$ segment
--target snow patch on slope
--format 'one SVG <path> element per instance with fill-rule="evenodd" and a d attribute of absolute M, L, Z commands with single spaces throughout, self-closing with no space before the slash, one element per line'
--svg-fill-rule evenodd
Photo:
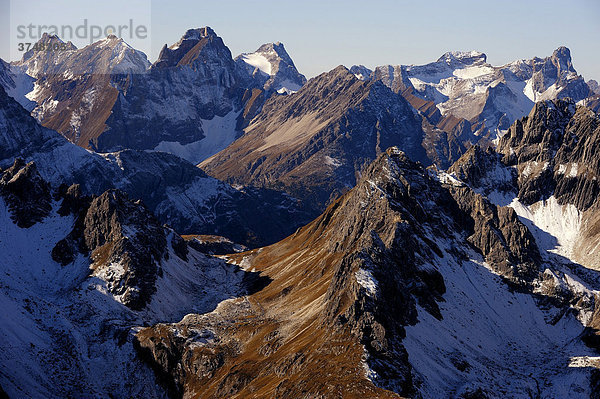
<path fill-rule="evenodd" d="M 342 164 L 337 158 L 329 157 L 331 156 L 326 156 L 324 157 L 325 161 L 325 164 L 332 166 L 335 168 L 336 168 L 342 165 Z"/>
<path fill-rule="evenodd" d="M 486 197 L 494 204 L 500 206 L 508 206 L 514 209 L 522 223 L 526 225 L 534 237 L 538 246 L 542 253 L 548 252 L 562 256 L 572 261 L 574 256 L 573 251 L 580 237 L 583 226 L 581 213 L 573 204 L 559 204 L 554 196 L 528 206 L 521 203 L 514 193 L 500 193 L 494 190 Z M 578 166 L 574 165 L 569 171 L 570 175 L 576 172 Z M 567 168 L 560 169 L 558 173 L 565 173 Z"/>
<path fill-rule="evenodd" d="M 453 75 L 460 79 L 474 79 L 486 75 L 493 73 L 494 69 L 492 67 L 483 65 L 484 66 L 471 66 L 464 68 L 454 70 Z"/>
<path fill-rule="evenodd" d="M 259 53 L 252 53 L 248 54 L 242 54 L 241 56 L 243 61 L 252 66 L 259 69 L 259 70 L 267 75 L 271 76 L 272 65 L 265 56 Z"/>
<path fill-rule="evenodd" d="M 578 209 L 572 204 L 560 205 L 554 196 L 552 196 L 546 200 L 540 201 L 528 207 L 524 205 L 515 198 L 509 205 L 516 211 L 521 220 L 529 229 L 533 233 L 537 243 L 541 250 L 547 251 L 572 259 L 573 250 L 579 238 L 582 225 L 582 216 Z"/>
<path fill-rule="evenodd" d="M 438 181 L 443 184 L 449 184 L 455 186 L 460 187 L 465 185 L 462 181 L 458 179 L 454 173 L 449 173 L 441 171 L 435 171 L 431 170 L 429 175 Z"/>
<path fill-rule="evenodd" d="M 434 398 L 457 397 L 466 392 L 474 392 L 479 386 L 491 387 L 485 393 L 491 398 L 529 398 L 540 390 L 541 397 L 562 397 L 583 398 L 589 396 L 589 382 L 587 372 L 583 369 L 567 368 L 571 356 L 592 356 L 591 350 L 582 343 L 578 336 L 584 328 L 571 314 L 566 314 L 554 325 L 546 322 L 552 315 L 540 310 L 531 295 L 509 291 L 500 277 L 490 272 L 478 255 L 472 253 L 472 260 L 458 261 L 448 255 L 436 263 L 444 278 L 447 291 L 444 295 L 444 301 L 439 303 L 443 320 L 438 320 L 423 309 L 419 307 L 419 323 L 406 328 L 406 337 L 403 342 L 409 356 L 416 382 L 422 396 Z M 437 242 L 440 246 L 450 250 L 449 243 Z"/>
<path fill-rule="evenodd" d="M 377 280 L 373 276 L 371 271 L 361 268 L 355 272 L 355 276 L 358 283 L 360 285 L 364 288 L 369 296 L 375 296 L 377 292 L 378 288 L 378 284 Z"/>
<path fill-rule="evenodd" d="M 298 84 L 287 79 L 285 79 L 278 85 L 282 86 L 276 91 L 280 94 L 289 94 L 287 95 L 293 94 L 300 90 L 301 86 L 301 85 Z"/>
<path fill-rule="evenodd" d="M 7 82 L 9 87 L 5 87 L 7 94 L 14 99 L 24 108 L 29 112 L 30 112 L 38 105 L 31 99 L 27 97 L 28 93 L 34 90 L 35 79 L 23 72 L 18 68 L 7 64 L 8 71 L 10 82 Z"/>
<path fill-rule="evenodd" d="M 164 141 L 154 148 L 155 151 L 161 151 L 170 153 L 178 156 L 192 163 L 197 164 L 224 149 L 237 138 L 238 133 L 235 129 L 239 112 L 232 112 L 222 117 L 216 116 L 212 119 L 208 120 L 202 120 L 202 127 L 205 137 L 198 141 L 187 144 L 182 144 L 178 142 L 170 142 Z"/>

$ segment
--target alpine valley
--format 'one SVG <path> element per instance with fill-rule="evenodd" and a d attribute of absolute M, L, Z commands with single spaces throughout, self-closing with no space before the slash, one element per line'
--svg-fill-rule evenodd
<path fill-rule="evenodd" d="M 19 60 L 0 64 L 0 398 L 600 398 L 600 88 L 576 73 L 569 48 L 560 47 L 548 56 L 492 66 L 481 51 L 450 52 L 425 65 L 340 66 L 307 80 L 281 42 L 261 44 L 235 57 L 213 28 L 188 29 L 175 44 L 165 44 L 154 62 L 114 34 L 82 48 L 45 33 L 36 48 L 61 48 L 57 51 L 29 50 Z"/>

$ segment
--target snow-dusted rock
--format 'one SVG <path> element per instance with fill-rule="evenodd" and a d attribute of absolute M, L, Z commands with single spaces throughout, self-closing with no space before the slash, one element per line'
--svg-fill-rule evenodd
<path fill-rule="evenodd" d="M 450 115 L 470 121 L 480 135 L 489 133 L 492 139 L 501 134 L 517 119 L 527 115 L 536 101 L 569 97 L 578 101 L 590 96 L 590 89 L 582 77 L 577 74 L 572 64 L 570 52 L 566 47 L 559 47 L 550 57 L 516 61 L 502 66 L 493 66 L 488 63 L 486 55 L 478 51 L 462 52 L 449 52 L 443 55 L 435 62 L 424 65 L 389 65 L 377 67 L 373 72 L 371 78 L 380 80 L 395 91 L 408 91 L 421 99 L 433 102 L 443 116 Z"/>
<path fill-rule="evenodd" d="M 298 91 L 306 82 L 306 78 L 298 72 L 292 60 L 281 42 L 264 44 L 252 53 L 244 53 L 234 58 L 238 64 L 244 70 L 261 86 L 268 91 L 275 91 L 281 94 L 290 94 Z"/>
<path fill-rule="evenodd" d="M 189 313 L 211 311 L 223 300 L 249 293 L 255 278 L 236 267 L 206 256 L 191 248 L 173 231 L 160 225 L 142 205 L 128 200 L 118 191 L 110 191 L 93 200 L 76 195 L 76 189 L 61 193 L 54 192 L 52 201 L 42 218 L 31 219 L 27 226 L 19 227 L 19 210 L 14 207 L 3 186 L 0 196 L 0 251 L 2 258 L 0 273 L 0 382 L 2 392 L 12 397 L 48 398 L 53 397 L 131 397 L 164 398 L 167 392 L 156 384 L 154 373 L 137 357 L 132 337 L 142 326 L 163 322 L 176 322 Z M 68 262 L 56 262 L 55 249 L 66 237 L 75 245 L 73 255 Z M 30 165 L 20 164 L 18 175 L 36 188 L 41 177 Z"/>

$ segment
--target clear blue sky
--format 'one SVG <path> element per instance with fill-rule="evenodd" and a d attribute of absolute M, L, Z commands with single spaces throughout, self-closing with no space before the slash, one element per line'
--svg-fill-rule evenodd
<path fill-rule="evenodd" d="M 0 58 L 13 58 L 16 42 L 14 25 L 28 20 L 38 24 L 59 20 L 78 25 L 85 17 L 102 25 L 130 18 L 149 24 L 149 38 L 132 44 L 147 53 L 153 62 L 163 44 L 176 42 L 187 28 L 210 26 L 221 36 L 234 55 L 256 49 L 264 42 L 282 41 L 301 72 L 311 77 L 340 65 L 364 64 L 369 67 L 385 64 L 421 64 L 435 60 L 447 50 L 478 50 L 486 53 L 491 64 L 498 65 L 517 59 L 549 56 L 555 48 L 564 45 L 570 48 L 575 68 L 587 79 L 600 79 L 600 0 L 528 0 L 484 1 L 466 0 L 442 1 L 430 0 L 425 2 L 384 0 L 358 1 L 349 0 L 263 1 L 233 0 L 209 1 L 107 0 L 93 6 L 86 2 L 61 0 L 48 1 L 0 0 L 3 19 L 0 26 L 13 25 L 0 35 L 13 39 L 0 42 Z M 10 18 L 6 15 L 10 7 Z"/>

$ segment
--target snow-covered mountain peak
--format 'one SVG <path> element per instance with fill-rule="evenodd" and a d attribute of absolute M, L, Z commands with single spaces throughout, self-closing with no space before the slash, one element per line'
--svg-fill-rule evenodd
<path fill-rule="evenodd" d="M 93 73 L 105 74 L 138 73 L 144 72 L 150 65 L 145 53 L 134 49 L 121 38 L 111 34 L 105 38 L 79 49 L 70 42 L 65 43 L 55 35 L 49 35 L 45 33 L 38 43 L 45 46 L 57 43 L 67 45 L 66 49 L 58 51 L 43 51 L 31 50 L 24 55 L 21 61 L 13 63 L 17 66 L 23 68 L 27 74 L 36 78 L 45 75 L 62 75 L 67 79 L 77 75 Z"/>
<path fill-rule="evenodd" d="M 119 38 L 114 34 L 110 34 L 100 41 L 112 41 L 119 40 Z M 121 38 L 120 40 L 122 40 Z"/>
<path fill-rule="evenodd" d="M 287 52 L 282 42 L 262 44 L 254 53 L 244 53 L 240 55 L 235 59 L 239 66 L 267 90 L 272 90 L 281 93 L 290 93 L 298 91 L 306 82 L 306 78 L 298 72 L 293 61 Z"/>
<path fill-rule="evenodd" d="M 68 50 L 74 50 L 78 48 L 70 41 L 65 43 L 58 35 L 54 34 L 50 34 L 46 32 L 44 32 L 40 38 L 40 39 L 35 43 L 39 45 L 42 44 L 62 44 L 64 43 L 68 45 Z M 31 53 L 34 50 L 30 50 Z"/>
<path fill-rule="evenodd" d="M 113 47 L 124 47 L 132 49 L 134 49 L 122 39 L 113 34 L 111 34 L 109 35 L 103 39 L 102 39 L 97 42 L 91 44 L 100 47 L 108 46 Z"/>
<path fill-rule="evenodd" d="M 66 43 L 56 35 L 51 35 L 45 32 L 42 36 L 30 50 L 24 53 L 21 60 L 10 64 L 20 66 L 29 76 L 36 77 L 40 74 L 44 74 L 54 69 L 65 60 L 74 52 L 78 50 L 76 46 L 70 41 Z M 55 44 L 60 46 L 60 51 L 39 51 L 36 49 L 48 48 L 52 48 Z"/>
<path fill-rule="evenodd" d="M 294 65 L 293 61 L 285 49 L 284 44 L 280 42 L 274 43 L 267 43 L 262 45 L 255 53 L 262 53 L 266 55 L 274 55 L 280 58 L 284 61 L 289 64 Z"/>
<path fill-rule="evenodd" d="M 61 43 L 65 43 L 58 35 L 54 34 L 50 34 L 46 32 L 44 32 L 40 38 L 37 43 L 39 44 L 43 43 L 48 44 Z M 69 43 L 72 45 L 71 41 Z M 74 44 L 73 47 L 75 47 Z"/>
<path fill-rule="evenodd" d="M 51 34 L 44 32 L 40 38 L 32 48 L 32 49 L 24 53 L 23 59 L 27 59 L 36 54 L 37 51 L 33 49 L 43 48 L 41 46 L 46 46 L 58 44 L 63 44 L 67 47 L 62 46 L 60 52 L 76 50 L 79 49 L 71 41 L 65 42 L 56 34 Z"/>
<path fill-rule="evenodd" d="M 115 74 L 140 73 L 149 68 L 150 64 L 145 53 L 135 49 L 128 44 L 123 39 L 111 34 L 105 38 L 82 49 L 82 53 L 87 50 L 91 53 L 90 56 L 94 58 L 99 57 L 106 58 L 107 63 L 105 64 L 107 72 Z M 110 51 L 110 55 L 105 55 L 101 53 Z"/>

